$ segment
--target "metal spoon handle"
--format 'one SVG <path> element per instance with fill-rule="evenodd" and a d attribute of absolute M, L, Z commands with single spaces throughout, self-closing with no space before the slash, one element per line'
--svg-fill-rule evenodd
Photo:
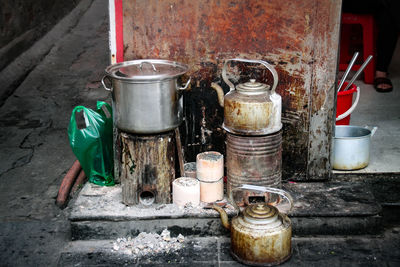
<path fill-rule="evenodd" d="M 345 81 L 350 71 L 353 66 L 355 61 L 357 58 L 359 54 L 359 52 L 356 52 L 353 56 L 353 57 L 350 62 L 344 74 L 341 79 L 340 84 L 339 84 L 337 92 L 339 92 L 341 87 L 343 86 L 343 84 Z"/>
<path fill-rule="evenodd" d="M 345 91 L 349 88 L 352 83 L 353 85 L 353 83 L 359 75 L 364 69 L 368 63 L 369 63 L 373 56 L 371 54 L 362 65 L 356 73 L 351 80 L 347 85 L 343 91 Z"/>

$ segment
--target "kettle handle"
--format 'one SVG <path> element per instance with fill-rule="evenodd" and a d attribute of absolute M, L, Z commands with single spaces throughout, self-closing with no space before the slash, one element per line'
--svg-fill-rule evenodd
<path fill-rule="evenodd" d="M 229 199 L 234 208 L 239 211 L 239 208 L 233 199 L 233 191 L 240 190 L 254 191 L 266 193 L 274 193 L 279 195 L 285 198 L 288 202 L 290 206 L 289 210 L 286 212 L 289 213 L 293 208 L 293 204 L 294 202 L 292 196 L 287 192 L 283 190 L 275 188 L 269 187 L 259 186 L 244 184 L 242 186 L 235 188 L 230 191 Z"/>
<path fill-rule="evenodd" d="M 272 74 L 273 78 L 273 85 L 270 91 L 275 94 L 275 90 L 278 82 L 278 75 L 274 67 L 268 63 L 264 61 L 260 60 L 252 60 L 236 58 L 232 58 L 234 59 L 227 59 L 224 64 L 222 71 L 222 77 L 225 82 L 229 87 L 231 91 L 235 89 L 235 87 L 232 82 L 228 79 L 226 72 L 227 67 L 227 63 L 230 61 L 234 61 L 250 63 L 257 63 L 261 64 L 267 68 Z"/>

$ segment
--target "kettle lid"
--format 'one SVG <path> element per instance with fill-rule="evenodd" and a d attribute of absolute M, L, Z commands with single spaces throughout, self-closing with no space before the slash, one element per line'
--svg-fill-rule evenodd
<path fill-rule="evenodd" d="M 257 203 L 259 204 L 254 204 L 247 207 L 243 212 L 243 216 L 245 220 L 253 224 L 273 224 L 275 227 L 277 222 L 278 224 L 280 221 L 278 217 L 279 212 L 277 208 L 266 203 Z"/>
<path fill-rule="evenodd" d="M 247 93 L 260 93 L 265 91 L 269 89 L 270 86 L 266 84 L 258 82 L 254 79 L 250 79 L 248 82 L 237 85 L 236 89 L 239 91 Z"/>

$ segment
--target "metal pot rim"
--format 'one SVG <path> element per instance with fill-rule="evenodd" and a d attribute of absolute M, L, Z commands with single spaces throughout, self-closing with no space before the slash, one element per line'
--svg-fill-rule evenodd
<path fill-rule="evenodd" d="M 359 139 L 369 138 L 371 135 L 371 130 L 368 129 L 364 127 L 359 126 L 347 125 L 338 125 L 336 126 L 335 127 L 335 134 L 334 138 L 337 139 L 346 139 L 350 140 Z M 337 130 L 343 129 L 343 131 L 353 132 L 362 132 L 358 134 L 341 135 L 337 136 Z"/>
<path fill-rule="evenodd" d="M 158 82 L 173 79 L 180 76 L 184 74 L 188 71 L 189 67 L 185 64 L 174 61 L 159 59 L 141 59 L 137 60 L 125 61 L 108 66 L 105 70 L 106 74 L 112 78 L 132 83 L 139 82 L 137 83 L 154 82 Z M 139 75 L 129 76 L 122 76 L 124 75 L 120 70 L 121 68 L 133 66 L 137 65 L 139 69 L 143 64 L 143 63 L 147 63 L 151 64 L 150 68 L 154 68 L 154 74 Z M 153 66 L 158 65 L 169 67 L 173 70 L 165 72 L 165 68 L 163 72 L 159 71 Z"/>

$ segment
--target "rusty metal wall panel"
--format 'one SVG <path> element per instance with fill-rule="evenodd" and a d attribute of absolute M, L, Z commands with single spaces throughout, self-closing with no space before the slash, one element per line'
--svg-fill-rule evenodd
<path fill-rule="evenodd" d="M 316 23 L 313 32 L 313 49 L 313 54 L 314 64 L 312 72 L 311 97 L 310 96 L 311 104 L 309 124 L 309 136 L 307 176 L 315 180 L 330 179 L 331 169 L 330 154 L 332 147 L 332 136 L 334 132 L 335 119 L 335 91 L 337 80 L 337 72 L 341 7 L 341 1 L 329 0 L 331 1 L 317 1 L 316 6 L 315 21 L 324 23 Z"/>
<path fill-rule="evenodd" d="M 341 1 L 325 0 L 282 1 L 278 0 L 211 0 L 205 1 L 139 0 L 123 2 L 124 24 L 124 60 L 143 58 L 159 58 L 175 60 L 188 64 L 191 70 L 189 74 L 193 80 L 190 90 L 184 94 L 184 109 L 186 120 L 181 130 L 184 140 L 187 161 L 194 161 L 196 153 L 208 150 L 224 151 L 224 135 L 221 125 L 223 121 L 223 110 L 218 104 L 216 94 L 210 87 L 211 82 L 218 82 L 227 93 L 228 88 L 221 80 L 221 72 L 223 61 L 228 58 L 238 57 L 264 60 L 274 65 L 279 75 L 277 91 L 283 98 L 283 178 L 308 179 L 319 179 L 329 173 L 329 157 L 331 124 L 334 94 L 324 85 L 332 80 L 337 70 L 331 63 L 336 60 L 336 52 L 330 51 L 337 49 L 338 31 Z M 270 79 L 269 74 L 260 67 L 239 65 L 234 70 L 241 72 L 237 76 L 238 81 L 248 80 L 249 76 L 258 80 Z M 314 170 L 323 166 L 325 170 Z M 320 145 L 325 146 L 316 151 Z"/>

